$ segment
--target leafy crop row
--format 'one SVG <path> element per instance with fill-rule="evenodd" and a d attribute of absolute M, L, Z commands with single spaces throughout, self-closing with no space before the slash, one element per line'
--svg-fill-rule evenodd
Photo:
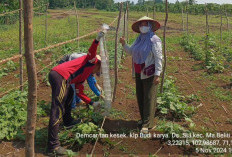
<path fill-rule="evenodd" d="M 27 93 L 26 88 L 24 92 L 19 91 L 15 91 L 8 94 L 0 98 L 0 140 L 4 139 L 9 140 L 17 138 L 23 138 L 24 134 L 23 131 L 25 127 L 27 116 Z M 44 101 L 40 101 L 42 102 L 38 103 L 37 110 L 37 115 L 38 117 L 47 116 L 48 111 L 49 109 L 49 105 L 45 104 Z"/>
<path fill-rule="evenodd" d="M 5 139 L 9 140 L 16 137 L 16 136 L 26 121 L 26 114 L 27 116 L 26 107 L 27 97 L 27 93 L 25 92 L 15 91 L 17 92 L 13 92 L 5 96 L 0 99 L 0 141 L 1 139 Z"/>
<path fill-rule="evenodd" d="M 197 96 L 195 95 L 186 96 L 182 96 L 175 85 L 175 80 L 171 77 L 167 77 L 164 83 L 164 90 L 163 94 L 159 94 L 157 98 L 157 104 L 158 102 L 157 110 L 158 108 L 158 113 L 162 113 L 159 117 L 159 122 L 158 122 L 156 130 L 170 135 L 174 132 L 176 133 L 191 132 L 191 130 L 195 125 L 191 118 L 195 112 L 196 112 L 197 108 L 191 105 L 190 104 L 190 103 L 197 102 L 199 101 Z M 181 126 L 181 125 L 174 122 L 173 121 L 181 121 L 187 124 L 190 129 L 189 131 L 188 128 Z M 169 120 L 173 120 L 171 121 L 173 122 L 169 121 Z"/>
<path fill-rule="evenodd" d="M 195 60 L 200 60 L 204 61 L 205 68 L 206 68 L 209 73 L 219 73 L 223 72 L 226 66 L 226 62 L 231 62 L 232 58 L 232 49 L 227 46 L 229 45 L 221 45 L 216 43 L 217 36 L 209 35 L 206 39 L 205 37 L 202 43 L 200 42 L 202 41 L 197 40 L 195 36 L 185 34 L 180 41 L 181 46 L 183 46 L 183 47 L 186 52 L 190 52 L 190 53 Z"/>
<path fill-rule="evenodd" d="M 199 44 L 193 37 L 194 36 L 188 35 L 190 36 L 184 35 L 181 40 L 180 42 L 181 46 L 183 46 L 185 51 L 190 52 L 191 54 L 195 60 L 204 60 L 205 56 L 203 49 L 201 48 Z"/>
<path fill-rule="evenodd" d="M 73 113 L 74 117 L 77 117 L 82 119 L 82 123 L 73 127 L 73 128 L 69 130 L 65 130 L 59 134 L 60 140 L 62 143 L 63 144 L 69 145 L 71 147 L 75 146 L 76 147 L 80 148 L 85 144 L 89 142 L 93 142 L 97 139 L 95 138 L 78 138 L 76 137 L 77 133 L 82 134 L 97 134 L 101 132 L 102 134 L 103 130 L 100 130 L 100 125 L 103 119 L 103 117 L 100 113 L 94 112 L 93 108 L 92 106 L 88 106 L 90 107 L 88 108 L 77 109 L 76 112 Z"/>
<path fill-rule="evenodd" d="M 0 70 L 0 78 L 4 76 L 9 75 L 7 74 L 14 71 L 18 68 L 17 67 L 16 63 L 12 61 L 8 61 L 5 67 Z"/>
<path fill-rule="evenodd" d="M 164 93 L 159 95 L 157 99 L 158 107 L 157 107 L 160 112 L 164 115 L 168 115 L 171 114 L 172 118 L 181 119 L 189 117 L 191 117 L 195 111 L 195 107 L 193 106 L 188 105 L 186 102 L 187 99 L 183 96 L 182 96 L 178 93 L 178 89 L 176 87 L 174 83 L 174 80 L 170 78 L 167 78 L 164 83 Z M 192 99 L 195 100 L 195 98 Z"/>

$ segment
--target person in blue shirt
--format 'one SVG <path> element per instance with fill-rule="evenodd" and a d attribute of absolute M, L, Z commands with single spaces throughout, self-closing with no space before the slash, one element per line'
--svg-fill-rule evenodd
<path fill-rule="evenodd" d="M 99 97 L 104 98 L 101 94 L 101 90 L 102 90 L 101 88 L 97 83 L 96 79 L 92 73 L 87 79 L 88 84 L 90 88 L 94 93 L 95 95 Z M 75 94 L 74 93 L 74 98 L 72 104 L 71 103 L 72 108 L 76 108 L 76 103 L 79 107 L 79 105 L 83 105 L 85 103 Z M 75 85 L 73 84 L 72 86 L 75 91 Z"/>
<path fill-rule="evenodd" d="M 87 79 L 88 84 L 90 88 L 95 94 L 95 95 L 104 99 L 104 98 L 101 93 L 102 89 L 97 83 L 97 81 L 93 74 L 91 74 Z M 65 62 L 70 61 L 83 56 L 88 54 L 84 53 L 73 53 L 71 54 L 66 55 L 57 63 L 60 64 L 61 64 Z M 75 84 L 73 84 L 71 85 L 74 91 L 74 95 L 73 100 L 71 106 L 73 109 L 76 108 L 76 105 L 81 105 L 85 104 L 84 101 L 79 98 L 76 94 Z M 98 77 L 101 74 L 97 74 Z"/>

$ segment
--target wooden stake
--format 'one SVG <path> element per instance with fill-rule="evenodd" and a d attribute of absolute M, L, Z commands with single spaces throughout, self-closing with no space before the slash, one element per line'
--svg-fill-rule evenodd
<path fill-rule="evenodd" d="M 76 6 L 76 2 L 74 0 L 74 6 L 76 18 L 77 28 L 77 39 L 79 36 L 79 23 L 77 10 Z M 79 40 L 77 40 L 78 47 L 79 49 Z"/>
<path fill-rule="evenodd" d="M 227 22 L 227 29 L 229 32 L 229 21 L 227 11 L 225 9 L 225 14 Z"/>
<path fill-rule="evenodd" d="M 206 4 L 206 10 L 205 8 L 206 16 L 206 34 L 209 34 L 209 30 L 208 17 L 208 9 Z"/>
<path fill-rule="evenodd" d="M 189 33 L 189 19 L 188 14 L 189 16 L 188 9 L 188 5 L 186 9 L 187 15 L 187 37 Z"/>
<path fill-rule="evenodd" d="M 45 18 L 45 45 L 47 45 L 47 31 L 48 27 L 47 20 L 47 11 L 49 6 L 49 2 L 46 7 Z"/>
<path fill-rule="evenodd" d="M 207 3 L 206 5 L 205 11 L 206 15 L 206 39 L 205 43 L 206 57 L 205 55 L 206 59 L 204 60 L 208 61 L 208 56 L 209 58 L 208 53 L 208 47 L 209 33 L 208 19 L 208 12 Z"/>
<path fill-rule="evenodd" d="M 126 11 L 124 12 L 124 16 L 123 29 L 123 37 L 125 37 L 126 33 Z M 122 53 L 121 60 L 123 58 L 124 54 L 124 49 L 122 47 Z"/>
<path fill-rule="evenodd" d="M 19 10 L 20 8 L 19 13 L 19 53 L 21 56 L 23 51 L 22 44 L 23 37 L 22 34 L 22 17 L 23 19 L 22 12 L 23 9 L 22 4 L 23 6 L 22 0 L 19 0 Z M 23 57 L 21 57 L 20 60 L 20 90 L 23 91 Z"/>
<path fill-rule="evenodd" d="M 116 31 L 115 44 L 115 63 L 114 67 L 115 71 L 114 69 L 115 73 L 115 83 L 113 95 L 113 103 L 115 100 L 117 87 L 118 79 L 118 58 L 117 60 L 118 53 L 117 55 L 118 49 L 117 50 L 118 46 L 118 36 L 120 24 L 121 16 L 123 5 L 123 3 L 120 3 L 120 9 L 119 14 L 117 27 Z"/>
<path fill-rule="evenodd" d="M 226 12 L 225 15 L 226 13 L 227 26 L 228 35 L 229 37 L 227 41 L 229 41 L 227 43 L 229 47 L 230 43 L 230 28 L 228 15 L 226 9 L 225 11 Z"/>
<path fill-rule="evenodd" d="M 164 65 L 162 74 L 162 78 L 160 90 L 160 93 L 163 93 L 163 87 L 165 76 L 166 67 L 167 63 L 166 54 L 166 30 L 168 18 L 168 0 L 166 0 L 165 10 L 166 12 L 165 22 L 164 26 L 163 39 L 163 48 L 164 52 L 163 50 L 164 54 Z"/>
<path fill-rule="evenodd" d="M 149 12 L 147 7 L 147 17 L 149 17 Z"/>
<path fill-rule="evenodd" d="M 154 0 L 153 13 L 153 19 L 155 19 L 155 10 L 156 12 L 155 8 L 156 10 L 155 5 L 155 0 Z"/>
<path fill-rule="evenodd" d="M 37 101 L 37 81 L 36 68 L 33 50 L 34 52 L 33 41 L 33 0 L 24 0 L 24 4 L 23 2 L 24 8 L 24 40 L 25 52 L 26 64 L 28 76 L 28 95 L 27 114 L 26 135 L 26 149 L 25 156 L 28 157 L 33 157 L 35 156 L 34 152 L 34 138 L 36 125 Z"/>
<path fill-rule="evenodd" d="M 223 25 L 222 19 L 223 21 L 222 12 L 222 8 L 220 12 L 221 12 L 221 17 L 220 30 L 220 53 L 222 49 L 222 23 Z"/>
<path fill-rule="evenodd" d="M 133 59 L 132 57 L 132 78 L 135 78 L 135 72 Z"/>
<path fill-rule="evenodd" d="M 127 1 L 126 5 L 126 9 L 127 21 L 127 27 L 126 25 L 127 29 L 126 27 L 127 31 L 127 43 L 129 43 L 129 27 L 128 29 L 129 23 L 129 4 Z"/>
<path fill-rule="evenodd" d="M 184 12 L 182 7 L 182 31 L 184 31 L 185 30 L 184 25 Z"/>

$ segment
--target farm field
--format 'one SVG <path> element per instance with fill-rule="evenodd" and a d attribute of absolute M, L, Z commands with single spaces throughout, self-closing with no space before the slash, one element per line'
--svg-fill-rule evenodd
<path fill-rule="evenodd" d="M 220 32 L 220 17 L 216 15 L 210 15 L 209 22 L 210 35 L 214 45 L 209 47 L 214 50 L 214 60 L 211 62 L 220 64 L 210 66 L 219 68 L 219 72 L 212 72 L 206 67 L 204 58 L 205 34 L 205 16 L 201 15 L 189 15 L 189 34 L 193 35 L 190 42 L 186 42 L 182 28 L 182 21 L 181 14 L 176 14 L 170 13 L 167 28 L 167 69 L 163 95 L 158 94 L 158 109 L 155 115 L 156 126 L 154 133 L 158 134 L 165 133 L 171 135 L 171 133 L 196 132 L 200 133 L 211 132 L 231 132 L 232 128 L 232 86 L 232 37 L 226 26 L 226 20 L 223 18 L 223 41 L 220 48 L 224 50 L 219 52 Z M 3 94 L 10 89 L 19 86 L 19 67 L 18 60 L 1 65 L 0 73 L 0 113 L 7 117 L 13 114 L 18 118 L 11 118 L 11 121 L 3 123 L 4 117 L 0 118 L 2 132 L 0 132 L 0 156 L 24 156 L 25 152 L 24 135 L 25 128 L 26 98 L 27 92 L 12 91 L 8 94 Z M 75 52 L 86 52 L 97 33 L 80 40 L 80 48 L 77 47 L 77 42 L 73 42 L 61 47 L 41 52 L 35 54 L 38 74 L 38 116 L 35 141 L 36 141 L 36 156 L 46 156 L 45 152 L 46 148 L 48 117 L 51 98 L 51 91 L 49 86 L 47 77 L 50 70 L 64 54 Z M 135 81 L 132 77 L 131 64 L 131 56 L 126 56 L 120 61 L 119 70 L 119 80 L 118 89 L 116 95 L 116 100 L 112 105 L 113 109 L 109 118 L 107 118 L 103 127 L 105 133 L 121 133 L 130 134 L 131 132 L 138 133 L 137 122 L 140 118 L 135 92 Z M 160 139 L 156 138 L 148 139 L 139 138 L 137 139 L 103 138 L 97 142 L 94 153 L 97 156 L 116 156 L 120 155 L 131 156 L 173 156 L 196 155 L 201 156 L 218 154 L 216 153 L 196 153 L 194 146 L 170 146 L 165 139 Z M 35 50 L 61 42 L 75 38 L 76 34 L 75 12 L 72 10 L 48 10 L 48 34 L 46 44 L 44 40 L 45 33 L 44 29 L 45 16 L 43 15 L 34 17 L 34 46 Z M 78 10 L 80 21 L 80 36 L 87 34 L 100 28 L 103 23 L 110 24 L 117 16 L 119 12 L 108 12 L 89 9 L 87 10 Z M 0 26 L 0 54 L 2 60 L 18 54 L 18 24 Z M 81 131 L 84 132 L 81 127 L 69 131 L 61 130 L 60 137 L 62 144 L 83 156 L 90 154 L 94 145 L 94 140 L 86 141 L 85 140 L 79 141 L 74 139 L 74 133 Z M 98 133 L 101 125 L 103 117 L 85 109 L 74 111 L 73 116 L 80 117 L 87 117 L 84 124 L 94 124 L 91 133 Z M 111 78 L 114 79 L 113 67 L 114 57 L 115 31 L 110 31 L 106 37 L 107 45 L 107 49 L 110 55 Z M 137 35 L 131 29 L 132 22 L 147 14 L 144 12 L 129 12 L 129 44 L 132 44 Z M 164 25 L 165 13 L 156 13 L 157 21 Z M 159 37 L 163 38 L 163 26 L 156 32 Z M 204 56 L 200 59 L 196 59 L 193 52 L 196 47 L 198 47 L 197 56 Z M 16 133 L 12 123 L 18 123 Z M 13 110 L 15 104 L 17 107 L 18 111 Z M 229 16 L 231 27 L 232 25 L 232 18 Z M 98 82 L 102 83 L 102 79 L 98 77 Z M 94 99 L 93 93 L 87 93 Z M 10 129 L 3 129 L 5 124 Z M 26 74 L 24 74 L 24 81 L 26 81 Z M 116 22 L 112 25 L 116 28 Z M 152 17 L 152 12 L 148 14 Z M 25 84 L 25 91 L 27 88 Z M 121 47 L 119 47 L 121 53 Z"/>

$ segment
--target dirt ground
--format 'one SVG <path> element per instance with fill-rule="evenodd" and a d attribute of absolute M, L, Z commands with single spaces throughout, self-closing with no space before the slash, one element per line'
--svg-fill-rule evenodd
<path fill-rule="evenodd" d="M 104 130 L 108 133 L 115 133 L 119 132 L 121 128 L 126 128 L 130 130 L 137 130 L 137 122 L 140 118 L 137 102 L 135 96 L 132 98 L 128 98 L 126 93 L 131 93 L 131 89 L 127 86 L 135 87 L 135 81 L 132 77 L 131 64 L 131 56 L 127 56 L 123 62 L 123 66 L 124 68 L 119 70 L 119 80 L 124 80 L 119 82 L 116 97 L 116 101 L 112 105 L 112 107 L 118 110 L 123 112 L 126 116 L 121 119 L 117 120 L 107 118 L 104 125 Z M 159 139 L 143 140 L 145 139 L 116 139 L 111 141 L 118 143 L 119 142 L 121 143 L 116 146 L 108 150 L 111 156 L 125 155 L 129 155 L 128 152 L 142 156 L 147 156 L 148 153 L 154 154 L 156 153 L 160 156 L 166 156 L 170 155 L 175 156 L 179 156 L 180 154 L 185 155 L 189 154 L 188 149 L 179 148 L 176 146 L 167 146 L 164 142 Z M 25 152 L 25 146 L 23 141 L 16 141 L 14 142 L 4 142 L 0 143 L 0 150 L 1 156 L 24 156 Z M 50 102 L 50 96 L 51 92 L 50 88 L 44 84 L 40 84 L 38 91 L 38 100 L 42 99 Z M 84 156 L 91 153 L 94 144 L 86 144 L 79 153 L 82 156 Z M 98 156 L 102 156 L 105 145 L 101 142 L 98 142 L 96 146 L 94 154 Z M 45 150 L 41 150 L 40 146 L 36 146 L 36 154 L 38 157 L 45 156 L 44 151 Z M 119 147 L 123 145 L 128 151 L 124 152 Z M 44 124 L 38 124 L 40 127 Z M 46 145 L 46 143 L 43 144 Z"/>

